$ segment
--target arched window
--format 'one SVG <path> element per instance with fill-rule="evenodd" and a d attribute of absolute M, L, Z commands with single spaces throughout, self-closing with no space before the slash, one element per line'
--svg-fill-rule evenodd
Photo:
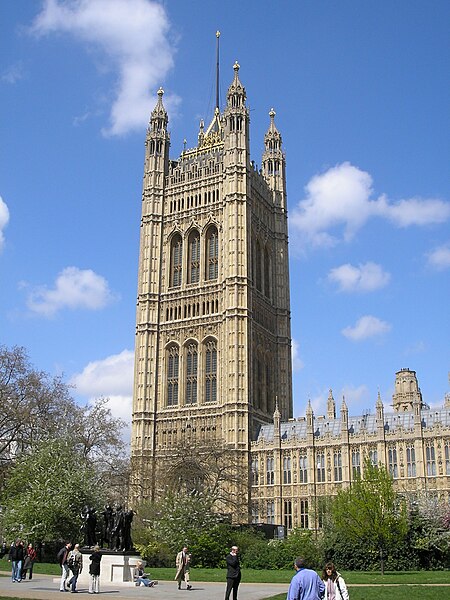
<path fill-rule="evenodd" d="M 206 343 L 205 350 L 205 402 L 215 402 L 217 399 L 217 346 L 215 340 L 210 340 Z"/>
<path fill-rule="evenodd" d="M 188 283 L 199 283 L 200 267 L 200 236 L 197 230 L 191 232 L 188 239 Z"/>
<path fill-rule="evenodd" d="M 168 348 L 167 353 L 167 406 L 176 406 L 178 403 L 179 372 L 179 349 L 177 345 L 174 344 Z"/>
<path fill-rule="evenodd" d="M 269 251 L 267 247 L 265 247 L 264 252 L 264 293 L 267 298 L 271 298 L 270 289 L 270 256 Z"/>
<path fill-rule="evenodd" d="M 217 227 L 213 226 L 208 229 L 206 240 L 206 279 L 209 280 L 217 279 L 218 275 L 218 232 Z"/>
<path fill-rule="evenodd" d="M 171 243 L 171 251 L 170 274 L 170 287 L 177 287 L 181 286 L 182 276 L 182 240 L 180 235 L 177 234 L 173 236 Z"/>
<path fill-rule="evenodd" d="M 261 282 L 262 278 L 261 273 L 261 262 L 262 258 L 261 253 L 261 246 L 258 240 L 256 242 L 254 261 L 255 261 L 255 280 L 256 288 L 260 291 L 262 291 L 262 287 Z"/>
<path fill-rule="evenodd" d="M 186 377 L 185 400 L 185 404 L 195 404 L 197 401 L 197 385 L 198 363 L 198 350 L 196 342 L 191 342 L 186 349 Z"/>

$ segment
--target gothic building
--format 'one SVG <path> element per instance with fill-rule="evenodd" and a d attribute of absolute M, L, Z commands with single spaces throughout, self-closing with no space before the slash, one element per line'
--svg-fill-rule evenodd
<path fill-rule="evenodd" d="M 326 416 L 315 416 L 309 402 L 305 416 L 283 422 L 278 411 L 274 413 L 273 424 L 263 426 L 251 447 L 252 463 L 252 502 L 251 506 L 253 522 L 283 524 L 288 531 L 291 527 L 321 528 L 324 507 L 324 499 L 337 493 L 340 488 L 350 486 L 355 477 L 363 475 L 365 458 L 369 458 L 374 464 L 383 464 L 392 475 L 395 488 L 411 499 L 420 495 L 437 496 L 450 503 L 450 394 L 446 396 L 444 407 L 432 410 L 423 402 L 415 371 L 401 369 L 396 375 L 392 406 L 392 411 L 386 413 L 379 395 L 377 400 L 374 414 L 366 413 L 360 416 L 349 416 L 346 400 L 342 400 L 339 418 L 336 414 L 336 403 L 330 389 Z"/>
<path fill-rule="evenodd" d="M 422 491 L 450 497 L 450 398 L 441 410 L 431 410 L 423 403 L 415 372 L 404 368 L 397 373 L 392 413 L 385 413 L 380 396 L 374 413 L 351 418 L 344 399 L 337 418 L 335 401 L 330 390 L 326 417 L 316 417 L 309 404 L 304 418 L 292 419 L 290 311 L 285 165 L 281 136 L 275 124 L 275 111 L 270 111 L 260 170 L 250 158 L 249 112 L 237 62 L 222 113 L 218 101 L 209 127 L 201 123 L 196 147 L 184 149 L 176 160 L 169 158 L 170 138 L 162 88 L 150 119 L 146 138 L 139 259 L 134 392 L 132 422 L 132 471 L 131 494 L 134 502 L 155 497 L 171 472 L 190 470 L 180 457 L 188 447 L 221 449 L 227 453 L 237 477 L 229 490 L 242 509 L 234 517 L 239 520 L 315 528 L 321 525 L 321 499 L 348 485 L 363 470 L 365 456 L 388 467 L 399 490 L 413 494 Z"/>
<path fill-rule="evenodd" d="M 241 480 L 241 493 L 246 514 L 249 500 L 249 457 L 251 440 L 255 439 L 261 427 L 272 421 L 276 401 L 283 419 L 292 418 L 290 320 L 285 165 L 281 136 L 275 124 L 275 112 L 271 110 L 260 171 L 250 159 L 249 118 L 245 89 L 239 78 L 239 65 L 235 63 L 233 80 L 229 88 L 223 113 L 216 107 L 213 119 L 207 128 L 201 123 L 196 147 L 184 150 L 176 161 L 169 158 L 170 136 L 162 89 L 158 90 L 158 101 L 151 115 L 146 141 L 140 244 L 132 433 L 133 495 L 137 498 L 153 497 L 157 491 L 159 474 L 173 467 L 173 449 L 189 440 L 189 444 L 221 446 L 234 453 L 236 466 L 247 474 Z"/>

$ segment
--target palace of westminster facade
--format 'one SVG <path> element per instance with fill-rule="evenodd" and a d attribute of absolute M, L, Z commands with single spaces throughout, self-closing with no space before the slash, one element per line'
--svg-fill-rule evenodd
<path fill-rule="evenodd" d="M 405 368 L 396 373 L 392 412 L 387 413 L 379 396 L 373 414 L 350 417 L 344 399 L 337 418 L 335 401 L 330 389 L 326 416 L 315 416 L 309 403 L 305 417 L 293 418 L 285 155 L 272 108 L 259 170 L 250 159 L 249 112 L 237 62 L 223 113 L 216 102 L 215 114 L 207 129 L 201 121 L 197 147 L 183 150 L 178 160 L 169 159 L 170 133 L 161 88 L 150 121 L 146 136 L 139 260 L 134 389 L 132 424 L 132 495 L 134 502 L 155 497 L 171 472 L 190 470 L 180 455 L 191 446 L 226 450 L 239 475 L 229 491 L 237 498 L 241 511 L 234 511 L 234 520 L 309 528 L 321 527 L 320 502 L 363 473 L 365 457 L 387 466 L 398 490 L 409 494 L 432 493 L 450 501 L 450 396 L 441 409 L 429 409 L 423 401 L 415 372 Z"/>

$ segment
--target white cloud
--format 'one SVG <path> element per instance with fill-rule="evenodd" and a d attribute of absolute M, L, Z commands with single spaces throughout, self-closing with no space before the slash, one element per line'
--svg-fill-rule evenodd
<path fill-rule="evenodd" d="M 18 81 L 23 78 L 23 65 L 20 61 L 16 63 L 11 65 L 6 69 L 3 72 L 1 76 L 1 81 L 10 84 L 14 85 Z"/>
<path fill-rule="evenodd" d="M 390 324 L 375 317 L 370 315 L 367 315 L 360 318 L 353 327 L 349 326 L 342 330 L 342 334 L 349 339 L 356 341 L 360 341 L 369 338 L 381 335 L 388 332 L 391 328 Z"/>
<path fill-rule="evenodd" d="M 299 371 L 304 368 L 304 364 L 299 354 L 299 346 L 298 342 L 294 339 L 292 339 L 291 353 L 292 365 L 292 370 L 295 372 Z"/>
<path fill-rule="evenodd" d="M 303 243 L 318 247 L 331 247 L 343 240 L 349 242 L 370 218 L 377 217 L 386 219 L 399 227 L 420 226 L 445 222 L 450 216 L 450 203 L 437 199 L 404 199 L 397 202 L 390 202 L 385 194 L 376 199 L 372 199 L 373 191 L 371 175 L 352 165 L 347 161 L 311 178 L 306 187 L 306 197 L 298 203 L 291 215 L 290 222 L 293 233 L 298 232 Z"/>
<path fill-rule="evenodd" d="M 342 395 L 345 399 L 348 408 L 355 407 L 355 410 L 359 410 L 361 412 L 365 404 L 368 404 L 370 401 L 370 395 L 367 386 L 363 384 L 356 387 L 351 385 L 345 385 L 342 391 Z M 342 396 L 339 401 L 336 402 L 338 408 L 340 408 L 342 401 Z"/>
<path fill-rule="evenodd" d="M 372 262 L 367 263 L 356 266 L 347 263 L 331 270 L 328 275 L 328 280 L 337 284 L 340 292 L 370 292 L 381 288 L 387 285 L 390 279 L 390 274 L 384 271 L 380 265 Z"/>
<path fill-rule="evenodd" d="M 33 23 L 31 30 L 38 35 L 57 33 L 68 33 L 100 54 L 102 59 L 116 75 L 116 95 L 111 108 L 110 119 L 110 126 L 103 131 L 107 135 L 121 135 L 136 129 L 140 130 L 148 123 L 152 101 L 149 96 L 150 90 L 156 90 L 172 67 L 174 50 L 170 45 L 168 38 L 170 25 L 163 5 L 152 0 L 67 0 L 63 2 L 56 0 L 46 0 L 42 10 Z M 167 100 L 167 105 L 178 102 L 177 97 Z"/>
<path fill-rule="evenodd" d="M 66 267 L 57 277 L 53 288 L 49 289 L 45 286 L 38 287 L 29 292 L 27 303 L 28 308 L 33 312 L 47 317 L 52 316 L 64 308 L 77 309 L 99 310 L 115 299 L 111 292 L 106 279 L 91 270 L 82 270 L 76 267 Z"/>
<path fill-rule="evenodd" d="M 0 195 L 0 252 L 4 245 L 5 240 L 3 231 L 9 221 L 9 210 L 7 204 L 3 200 Z"/>
<path fill-rule="evenodd" d="M 442 245 L 436 248 L 427 255 L 428 264 L 432 267 L 437 270 L 444 270 L 450 267 L 450 243 Z"/>
<path fill-rule="evenodd" d="M 132 407 L 134 360 L 134 352 L 125 350 L 120 353 L 101 360 L 89 362 L 81 373 L 76 374 L 71 378 L 70 383 L 75 386 L 77 393 L 87 397 L 90 404 L 100 397 L 108 398 L 108 406 L 114 416 L 122 419 L 127 423 L 127 427 L 123 434 L 124 440 L 129 442 Z"/>

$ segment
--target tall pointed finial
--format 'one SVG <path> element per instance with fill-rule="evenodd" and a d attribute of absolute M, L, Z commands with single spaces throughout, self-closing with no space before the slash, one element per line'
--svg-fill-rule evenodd
<path fill-rule="evenodd" d="M 217 42 L 216 47 L 216 109 L 219 109 L 219 45 L 220 31 L 216 31 L 216 38 Z"/>

